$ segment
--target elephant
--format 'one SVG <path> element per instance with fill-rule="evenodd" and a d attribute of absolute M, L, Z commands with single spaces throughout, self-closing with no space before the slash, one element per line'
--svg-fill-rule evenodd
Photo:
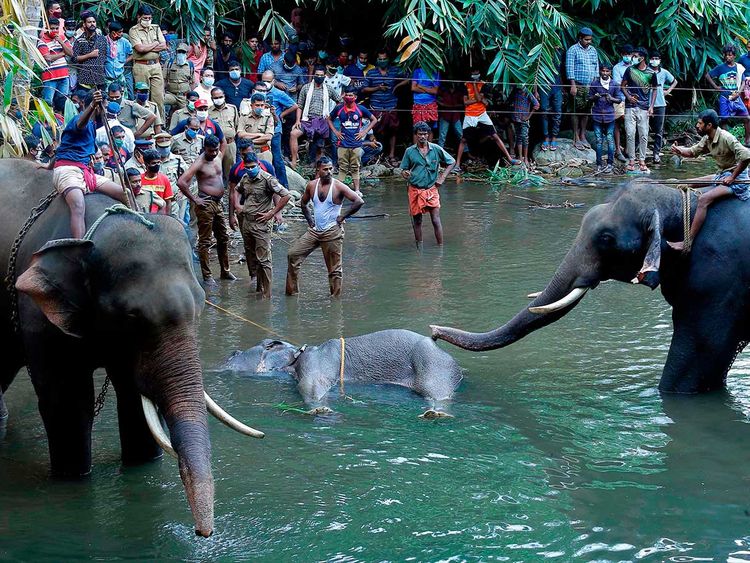
<path fill-rule="evenodd" d="M 299 347 L 284 341 L 268 339 L 245 351 L 235 351 L 220 368 L 224 370 L 256 374 L 274 372 L 285 372 L 293 377 L 304 400 L 311 408 L 312 415 L 331 411 L 325 404 L 325 396 L 332 387 L 349 383 L 362 384 L 391 384 L 406 387 L 428 399 L 431 407 L 422 415 L 426 418 L 435 418 L 447 415 L 442 408 L 462 380 L 462 370 L 452 356 L 438 347 L 430 338 L 407 330 L 390 329 L 344 339 L 331 339 L 317 346 Z M 343 380 L 341 376 L 342 345 L 344 351 Z"/>
<path fill-rule="evenodd" d="M 52 189 L 52 173 L 29 161 L 0 159 L 0 177 L 5 188 L 0 194 L 0 263 L 8 264 L 8 281 L 0 293 L 0 336 L 5 343 L 6 358 L 0 371 L 0 417 L 8 419 L 3 397 L 19 370 L 26 365 L 38 399 L 38 407 L 46 430 L 52 476 L 77 479 L 91 472 L 91 435 L 94 412 L 93 370 L 104 367 L 116 393 L 118 422 L 123 464 L 138 464 L 161 457 L 161 446 L 177 455 L 179 468 L 198 536 L 212 535 L 214 486 L 211 469 L 211 447 L 206 417 L 207 409 L 240 431 L 244 425 L 230 417 L 204 393 L 196 327 L 206 297 L 193 271 L 192 253 L 185 231 L 178 221 L 165 215 L 141 215 L 112 207 L 117 202 L 97 192 L 85 196 L 85 220 L 91 236 L 72 240 L 68 206 L 60 196 L 32 223 L 16 252 L 11 249 L 33 206 Z M 162 428 L 154 403 L 167 423 L 169 438 Z M 17 323 L 13 314 L 17 302 Z"/>
<path fill-rule="evenodd" d="M 532 332 L 556 321 L 572 310 L 587 292 L 606 280 L 643 284 L 653 289 L 661 285 L 662 295 L 672 308 L 673 335 L 658 389 L 665 393 L 697 394 L 722 388 L 734 359 L 750 339 L 750 253 L 746 233 L 750 233 L 750 206 L 734 197 L 722 199 L 711 205 L 706 221 L 687 255 L 673 249 L 666 242 L 682 240 L 685 222 L 682 190 L 642 180 L 635 180 L 616 192 L 608 202 L 592 207 L 584 217 L 578 233 L 569 250 L 544 290 L 537 294 L 529 307 L 525 307 L 503 326 L 487 332 L 475 333 L 432 324 L 432 336 L 468 350 L 491 350 L 508 346 Z M 691 220 L 698 205 L 698 194 L 688 192 Z"/>

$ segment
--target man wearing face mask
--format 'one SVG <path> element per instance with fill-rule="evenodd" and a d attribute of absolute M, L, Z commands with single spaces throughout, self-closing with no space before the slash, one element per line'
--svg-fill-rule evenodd
<path fill-rule="evenodd" d="M 149 101 L 149 90 L 147 84 L 139 82 L 135 84 L 136 104 L 146 109 L 154 115 L 155 119 L 152 124 L 146 127 L 141 136 L 146 138 L 150 138 L 155 134 L 161 132 L 163 123 L 156 105 L 153 101 Z M 143 124 L 142 120 L 145 121 L 145 118 L 136 118 L 136 127 L 139 131 Z"/>
<path fill-rule="evenodd" d="M 174 195 L 170 209 L 171 214 L 185 225 L 189 222 L 188 201 L 182 192 L 178 190 L 175 191 L 179 177 L 187 170 L 188 166 L 180 155 L 171 153 L 172 136 L 168 132 L 163 132 L 155 135 L 155 140 L 156 150 L 159 154 L 161 161 L 161 165 L 160 172 L 164 174 L 168 179 L 173 189 Z"/>
<path fill-rule="evenodd" d="M 209 110 L 208 114 L 210 119 L 219 125 L 224 134 L 225 146 L 222 159 L 222 167 L 224 178 L 228 177 L 229 170 L 236 160 L 236 147 L 235 140 L 239 126 L 239 115 L 238 110 L 234 105 L 226 103 L 226 97 L 224 92 L 221 88 L 215 87 L 211 92 L 213 106 Z"/>
<path fill-rule="evenodd" d="M 298 158 L 298 146 L 299 138 L 305 134 L 310 142 L 310 157 L 316 159 L 320 158 L 321 145 L 331 134 L 328 126 L 327 117 L 330 112 L 330 99 L 340 102 L 341 98 L 332 87 L 325 84 L 325 69 L 319 65 L 315 70 L 312 81 L 302 87 L 299 98 L 296 121 L 292 129 L 290 137 L 291 161 L 291 166 L 295 168 Z"/>
<path fill-rule="evenodd" d="M 198 93 L 194 91 L 189 91 L 185 97 L 185 106 L 181 109 L 174 111 L 171 116 L 170 120 L 169 129 L 172 134 L 175 134 L 174 130 L 180 122 L 190 117 L 196 117 L 195 103 L 200 99 Z"/>
<path fill-rule="evenodd" d="M 261 75 L 263 80 L 256 85 L 256 91 L 265 95 L 267 104 L 274 117 L 274 131 L 270 146 L 273 159 L 278 165 L 276 169 L 276 175 L 283 186 L 288 188 L 288 181 L 282 151 L 282 140 L 283 130 L 282 123 L 290 123 L 290 131 L 296 116 L 298 106 L 288 94 L 272 86 L 274 82 L 274 76 L 272 71 L 268 70 Z M 289 139 L 289 134 L 286 135 L 287 144 Z"/>
<path fill-rule="evenodd" d="M 112 135 L 114 142 L 114 146 L 110 146 L 110 153 L 107 157 L 105 154 L 105 166 L 114 169 L 121 167 L 130 159 L 131 154 L 125 147 L 126 129 L 121 126 L 113 126 L 111 129 Z"/>
<path fill-rule="evenodd" d="M 368 63 L 368 53 L 365 51 L 360 51 L 357 56 L 354 62 L 345 67 L 343 73 L 351 79 L 351 84 L 356 90 L 358 96 L 366 84 L 365 74 L 376 67 Z"/>
<path fill-rule="evenodd" d="M 40 162 L 38 158 L 41 152 L 41 142 L 39 138 L 34 135 L 30 134 L 23 137 L 26 150 L 23 158 L 35 162 Z"/>
<path fill-rule="evenodd" d="M 118 126 L 123 128 L 125 137 L 123 141 L 122 145 L 129 153 L 133 152 L 135 145 L 135 138 L 133 132 L 124 126 L 122 122 L 118 118 L 121 112 L 121 108 L 119 103 L 110 101 L 106 105 L 106 118 L 110 128 L 111 129 Z M 96 143 L 108 143 L 109 140 L 106 128 L 103 126 L 96 129 Z"/>
<path fill-rule="evenodd" d="M 64 40 L 66 36 L 64 32 L 65 28 L 65 21 L 63 18 L 63 12 L 60 3 L 54 0 L 48 0 L 46 3 L 47 23 L 56 18 L 59 22 L 59 26 L 56 32 L 60 41 Z"/>
<path fill-rule="evenodd" d="M 129 41 L 123 37 L 123 27 L 118 21 L 112 21 L 108 23 L 108 29 L 107 42 L 108 46 L 107 59 L 105 66 L 105 73 L 107 86 L 114 82 L 118 82 L 124 85 L 127 83 L 125 72 L 126 65 L 132 61 L 133 50 Z"/>
<path fill-rule="evenodd" d="M 213 69 L 207 67 L 200 70 L 200 83 L 195 87 L 195 91 L 198 93 L 200 100 L 207 100 L 211 98 L 210 93 L 214 86 L 215 80 Z"/>
<path fill-rule="evenodd" d="M 253 142 L 255 151 L 261 159 L 273 163 L 273 157 L 271 152 L 270 145 L 274 132 L 274 124 L 272 115 L 266 108 L 266 99 L 264 95 L 257 93 L 251 97 L 251 114 L 240 118 L 239 133 L 240 138 L 250 139 Z"/>
<path fill-rule="evenodd" d="M 69 71 L 66 56 L 72 55 L 72 44 L 64 37 L 60 39 L 59 28 L 60 24 L 58 19 L 51 18 L 47 31 L 43 31 L 37 43 L 37 48 L 47 64 L 47 68 L 41 72 L 42 88 L 42 98 L 52 107 L 55 95 L 67 96 L 69 92 Z"/>
<path fill-rule="evenodd" d="M 98 146 L 96 152 L 91 157 L 91 161 L 90 166 L 95 175 L 101 176 L 118 185 L 121 185 L 118 173 L 115 169 L 106 166 L 106 163 L 103 149 L 109 149 L 109 145 L 103 144 L 102 146 Z"/>
<path fill-rule="evenodd" d="M 244 158 L 244 173 L 232 195 L 231 205 L 239 221 L 240 230 L 243 240 L 246 259 L 251 280 L 257 277 L 256 291 L 260 292 L 264 298 L 271 298 L 272 265 L 271 244 L 271 220 L 280 213 L 290 198 L 289 192 L 271 175 L 260 168 L 257 156 L 254 152 L 248 152 Z"/>
<path fill-rule="evenodd" d="M 94 13 L 90 11 L 85 11 L 80 15 L 84 25 L 84 32 L 73 44 L 72 60 L 77 69 L 78 86 L 90 90 L 94 89 L 103 90 L 106 82 L 105 71 L 108 50 L 107 39 L 97 32 L 97 23 Z"/>
<path fill-rule="evenodd" d="M 167 176 L 160 171 L 161 167 L 161 157 L 158 151 L 150 149 L 143 152 L 143 161 L 145 166 L 145 170 L 142 174 L 141 181 L 141 187 L 142 191 L 152 192 L 164 202 L 164 206 L 152 205 L 150 213 L 163 213 L 169 215 L 171 211 L 171 205 L 174 195 L 171 183 Z"/>
<path fill-rule="evenodd" d="M 360 171 L 364 140 L 370 131 L 376 124 L 377 120 L 367 108 L 356 103 L 356 90 L 350 86 L 346 89 L 343 97 L 344 103 L 336 106 L 328 117 L 329 126 L 335 138 L 340 166 L 338 179 L 342 181 L 348 176 L 352 179 L 354 190 L 360 193 Z M 335 127 L 334 121 L 338 121 L 340 125 L 340 130 Z M 368 120 L 368 125 L 364 125 L 362 120 Z"/>
<path fill-rule="evenodd" d="M 204 137 L 200 128 L 200 123 L 197 117 L 189 117 L 185 122 L 185 128 L 181 133 L 173 134 L 171 146 L 171 152 L 181 156 L 189 167 L 197 158 L 203 149 L 203 145 Z"/>
<path fill-rule="evenodd" d="M 199 129 L 199 133 L 205 136 L 213 135 L 219 138 L 221 144 L 220 151 L 224 150 L 226 146 L 225 135 L 220 125 L 211 119 L 208 115 L 209 101 L 202 99 L 195 102 L 196 116 L 200 125 Z M 182 121 L 170 132 L 173 136 L 184 131 L 187 126 L 187 121 Z"/>
<path fill-rule="evenodd" d="M 242 100 L 250 97 L 255 83 L 241 76 L 241 67 L 239 62 L 235 60 L 229 63 L 228 76 L 216 83 L 217 87 L 222 89 L 225 95 L 227 103 L 233 105 L 239 110 Z"/>
<path fill-rule="evenodd" d="M 630 172 L 635 171 L 634 156 L 638 158 L 640 173 L 646 173 L 650 172 L 645 162 L 649 129 L 649 119 L 653 112 L 653 108 L 656 97 L 657 80 L 656 73 L 645 64 L 648 51 L 643 47 L 638 47 L 636 51 L 637 55 L 633 63 L 626 71 L 622 79 L 621 90 L 625 97 L 625 120 L 627 149 L 629 160 L 626 170 Z"/>
<path fill-rule="evenodd" d="M 114 82 L 108 86 L 107 92 L 108 101 L 116 103 L 120 105 L 121 110 L 118 116 L 120 123 L 125 127 L 133 131 L 135 138 L 140 138 L 144 137 L 147 130 L 155 123 L 157 118 L 155 114 L 145 107 L 133 101 L 124 98 L 122 92 L 122 87 L 119 82 Z"/>
<path fill-rule="evenodd" d="M 284 53 L 282 52 L 281 43 L 278 39 L 272 39 L 270 52 L 266 53 L 261 56 L 258 68 L 258 73 L 261 74 L 266 70 L 271 70 L 274 72 L 274 76 L 277 76 L 283 72 L 283 65 Z"/>
<path fill-rule="evenodd" d="M 174 60 L 165 67 L 165 79 L 166 85 L 165 89 L 164 102 L 169 107 L 172 112 L 185 107 L 187 103 L 186 95 L 192 91 L 193 85 L 194 68 L 192 63 L 187 60 L 188 45 L 182 42 L 177 45 Z"/>
<path fill-rule="evenodd" d="M 299 91 L 303 85 L 307 82 L 304 70 L 296 64 L 296 56 L 288 51 L 284 56 L 283 70 L 280 74 L 276 76 L 274 84 L 278 89 L 287 93 L 296 103 Z"/>
<path fill-rule="evenodd" d="M 636 57 L 635 48 L 629 44 L 625 44 L 620 49 L 621 60 L 612 67 L 612 80 L 614 84 L 621 85 L 625 71 L 632 63 L 634 57 Z M 624 124 L 625 104 L 624 100 L 614 107 L 615 111 L 614 140 L 616 153 L 615 158 L 619 161 L 624 162 L 628 161 L 622 152 L 621 137 L 621 128 Z"/>
<path fill-rule="evenodd" d="M 153 149 L 154 145 L 153 140 L 141 139 L 137 139 L 135 142 L 135 149 L 131 157 L 124 165 L 124 169 L 135 168 L 139 170 L 143 173 L 146 169 L 144 158 L 144 153 L 148 150 Z"/>
<path fill-rule="evenodd" d="M 651 125 L 654 134 L 653 157 L 653 162 L 658 165 L 661 161 L 660 154 L 664 143 L 664 126 L 666 110 L 666 96 L 670 95 L 677 84 L 675 77 L 667 70 L 661 67 L 661 57 L 659 51 L 654 51 L 650 54 L 649 67 L 656 73 L 657 79 L 657 89 Z M 664 86 L 668 86 L 665 92 Z"/>
<path fill-rule="evenodd" d="M 164 82 L 160 60 L 160 53 L 168 48 L 165 38 L 159 26 L 153 23 L 153 10 L 147 4 L 141 4 L 137 12 L 138 24 L 130 28 L 129 37 L 134 49 L 133 62 L 133 76 L 136 83 L 146 83 L 149 89 L 150 98 L 156 105 L 162 121 L 164 120 Z"/>
<path fill-rule="evenodd" d="M 366 85 L 361 92 L 370 96 L 370 108 L 378 119 L 378 124 L 375 132 L 388 146 L 388 162 L 395 168 L 399 163 L 395 155 L 396 135 L 400 122 L 396 109 L 398 101 L 394 90 L 411 84 L 410 79 L 404 79 L 404 74 L 399 68 L 392 66 L 387 52 L 382 50 L 377 53 L 376 68 L 366 73 Z"/>

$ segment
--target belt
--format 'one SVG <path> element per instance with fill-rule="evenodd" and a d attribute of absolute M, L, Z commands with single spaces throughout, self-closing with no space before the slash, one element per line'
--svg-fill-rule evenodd
<path fill-rule="evenodd" d="M 222 196 L 216 196 L 208 194 L 199 190 L 198 193 L 199 197 L 207 198 L 215 202 L 221 202 L 222 198 Z"/>
<path fill-rule="evenodd" d="M 235 138 L 233 137 L 229 137 L 225 136 L 225 140 L 227 144 L 233 143 L 235 140 Z"/>
<path fill-rule="evenodd" d="M 157 64 L 160 62 L 157 60 L 135 60 L 132 62 L 139 64 L 143 64 L 150 65 Z"/>

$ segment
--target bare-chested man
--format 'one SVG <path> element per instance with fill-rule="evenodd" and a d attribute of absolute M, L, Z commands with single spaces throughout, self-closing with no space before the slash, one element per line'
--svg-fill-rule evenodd
<path fill-rule="evenodd" d="M 229 238 L 221 203 L 224 192 L 221 159 L 219 148 L 220 142 L 217 136 L 207 135 L 204 141 L 204 151 L 178 180 L 177 184 L 180 190 L 195 206 L 198 225 L 198 241 L 197 248 L 204 283 L 208 285 L 216 285 L 209 264 L 209 250 L 213 233 L 217 242 L 217 251 L 221 272 L 220 279 L 233 280 L 237 279 L 229 270 L 228 245 Z M 189 187 L 194 175 L 197 180 L 198 194 L 194 196 L 190 191 Z"/>
<path fill-rule="evenodd" d="M 301 201 L 301 208 L 309 226 L 306 232 L 292 244 L 288 252 L 288 268 L 286 282 L 286 295 L 294 295 L 298 293 L 298 273 L 303 262 L 317 247 L 321 248 L 328 273 L 330 294 L 335 297 L 340 297 L 343 277 L 342 262 L 344 233 L 343 224 L 345 219 L 358 211 L 364 203 L 362 197 L 343 183 L 332 177 L 333 163 L 329 157 L 324 156 L 319 159 L 316 165 L 318 178 L 308 183 Z M 352 204 L 342 214 L 342 204 L 347 198 Z M 310 213 L 308 203 L 313 202 L 314 218 Z"/>

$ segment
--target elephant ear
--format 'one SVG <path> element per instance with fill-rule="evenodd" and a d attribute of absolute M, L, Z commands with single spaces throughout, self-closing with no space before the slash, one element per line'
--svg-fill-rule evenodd
<path fill-rule="evenodd" d="M 59 239 L 48 242 L 33 255 L 29 268 L 18 277 L 15 286 L 17 290 L 29 296 L 41 310 L 47 318 L 51 322 L 66 334 L 76 337 L 82 337 L 88 323 L 87 314 L 91 300 L 87 289 L 86 270 L 86 260 L 94 247 L 93 241 L 78 239 Z"/>
<path fill-rule="evenodd" d="M 643 284 L 654 290 L 659 284 L 660 280 L 659 272 L 661 256 L 662 237 L 660 217 L 658 210 L 654 210 L 647 225 L 645 230 L 648 235 L 648 248 L 641 269 L 632 281 L 635 284 Z"/>

